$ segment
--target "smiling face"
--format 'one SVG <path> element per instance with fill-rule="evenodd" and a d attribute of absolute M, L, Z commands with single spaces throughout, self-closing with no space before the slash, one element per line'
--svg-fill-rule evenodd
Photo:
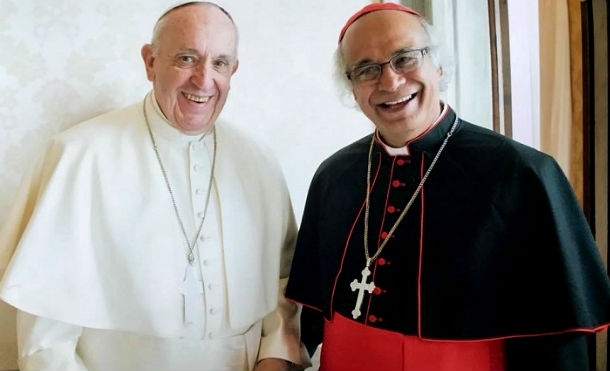
<path fill-rule="evenodd" d="M 364 114 L 374 123 L 387 144 L 400 148 L 409 140 L 424 132 L 440 115 L 440 107 L 439 84 L 442 74 L 441 70 L 433 65 L 429 55 L 425 55 L 419 68 L 403 74 L 396 73 L 388 64 L 383 65 L 382 73 L 378 80 L 352 83 L 352 89 L 354 97 Z M 380 10 L 366 14 L 353 23 L 347 30 L 341 44 L 341 51 L 348 70 L 367 62 L 385 62 L 400 49 L 419 49 L 429 46 L 427 34 L 415 15 L 400 11 L 390 10 Z"/>
<path fill-rule="evenodd" d="M 143 46 L 141 52 L 146 68 L 148 79 L 153 82 L 153 88 L 158 104 L 171 125 L 186 134 L 195 135 L 208 130 L 214 123 L 225 103 L 230 87 L 230 80 L 238 65 L 236 54 L 237 40 L 236 30 L 231 20 L 219 9 L 212 5 L 199 5 L 186 6 L 172 11 L 163 17 L 158 26 L 158 31 L 153 41 L 154 45 L 148 44 Z"/>

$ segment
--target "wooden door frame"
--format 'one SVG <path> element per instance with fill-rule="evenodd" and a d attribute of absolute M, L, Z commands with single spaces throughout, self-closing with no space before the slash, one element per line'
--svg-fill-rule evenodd
<path fill-rule="evenodd" d="M 610 102 L 609 98 L 608 77 L 609 72 L 607 43 L 610 33 L 607 20 L 608 5 L 606 0 L 590 0 L 581 2 L 583 53 L 583 160 L 584 181 L 583 186 L 583 208 L 595 237 L 604 264 L 608 269 L 608 225 L 609 213 L 607 192 L 608 182 L 608 144 L 609 140 L 608 131 L 608 106 Z M 608 342 L 607 332 L 597 334 L 595 344 L 591 345 L 590 353 L 592 361 L 591 369 L 606 370 L 610 353 Z"/>

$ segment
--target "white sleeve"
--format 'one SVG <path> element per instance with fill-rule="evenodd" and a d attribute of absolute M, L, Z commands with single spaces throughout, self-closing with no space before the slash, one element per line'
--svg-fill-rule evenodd
<path fill-rule="evenodd" d="M 263 319 L 263 325 L 261 342 L 258 357 L 258 361 L 267 358 L 277 358 L 286 360 L 298 365 L 308 367 L 311 363 L 306 348 L 300 341 L 300 328 L 299 324 L 300 314 L 300 307 L 291 301 L 287 301 L 283 294 L 288 278 L 280 279 L 280 290 L 278 307 Z"/>
<path fill-rule="evenodd" d="M 287 300 L 284 294 L 288 279 L 297 235 L 297 228 L 289 201 L 287 202 L 287 227 L 284 246 L 281 255 L 278 300 L 276 309 L 265 317 L 262 324 L 262 335 L 257 360 L 268 358 L 279 358 L 306 367 L 311 364 L 307 350 L 300 340 L 300 318 L 301 306 Z"/>
<path fill-rule="evenodd" d="M 20 370 L 87 370 L 77 353 L 76 347 L 82 331 L 82 327 L 32 315 L 28 313 L 18 310 L 17 319 L 18 363 Z"/>

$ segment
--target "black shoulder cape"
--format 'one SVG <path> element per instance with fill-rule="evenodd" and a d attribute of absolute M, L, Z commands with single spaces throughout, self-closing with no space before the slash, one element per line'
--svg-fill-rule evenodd
<path fill-rule="evenodd" d="M 607 273 L 600 259 L 593 237 L 569 183 L 555 161 L 549 156 L 491 131 L 459 119 L 458 126 L 415 202 L 372 268 L 379 292 L 367 296 L 360 321 L 366 324 L 432 339 L 472 340 L 578 331 L 596 331 L 610 322 L 610 288 Z M 286 294 L 288 298 L 319 311 L 329 320 L 336 311 L 349 318 L 357 295 L 349 289 L 349 281 L 359 277 L 365 261 L 362 241 L 368 148 L 371 140 L 370 135 L 338 151 L 322 163 L 311 182 Z M 371 207 L 369 243 L 372 254 L 399 213 L 389 207 L 401 210 L 432 160 L 456 116 L 450 109 L 440 123 L 408 145 L 409 156 L 390 156 L 378 142 L 373 151 Z"/>

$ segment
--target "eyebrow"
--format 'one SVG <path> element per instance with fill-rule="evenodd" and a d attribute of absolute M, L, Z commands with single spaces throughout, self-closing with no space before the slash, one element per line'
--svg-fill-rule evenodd
<path fill-rule="evenodd" d="M 231 55 L 225 54 L 220 54 L 222 55 L 215 56 L 214 59 L 225 59 L 231 61 L 235 60 L 236 58 L 236 57 Z"/>
<path fill-rule="evenodd" d="M 416 50 L 419 48 L 408 47 L 404 47 L 394 51 L 391 55 L 391 57 L 393 57 L 399 54 L 400 54 Z"/>
<path fill-rule="evenodd" d="M 191 53 L 199 56 L 200 54 L 198 50 L 191 48 L 184 48 L 179 50 L 174 54 L 177 55 L 185 53 Z M 236 59 L 236 57 L 229 54 L 219 54 L 221 55 L 213 56 L 213 59 L 225 59 L 231 61 L 232 61 Z"/>

